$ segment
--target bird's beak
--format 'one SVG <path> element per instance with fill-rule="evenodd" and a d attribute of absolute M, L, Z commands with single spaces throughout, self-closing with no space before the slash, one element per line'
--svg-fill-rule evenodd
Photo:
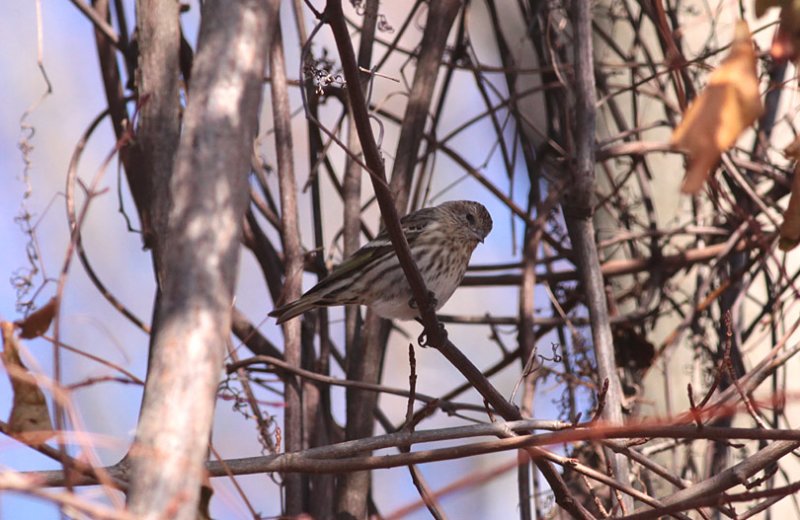
<path fill-rule="evenodd" d="M 484 243 L 484 239 L 485 237 L 481 235 L 482 234 L 476 231 L 473 231 L 473 233 L 476 238 L 480 243 Z"/>

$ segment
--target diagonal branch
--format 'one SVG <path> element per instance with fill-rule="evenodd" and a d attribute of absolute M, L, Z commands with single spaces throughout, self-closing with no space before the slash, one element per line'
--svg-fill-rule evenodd
<path fill-rule="evenodd" d="M 372 131 L 365 97 L 360 88 L 348 88 L 348 93 L 354 118 L 364 154 L 366 165 L 372 172 L 371 178 L 386 228 L 418 305 L 428 344 L 441 352 L 506 420 L 521 419 L 521 414 L 516 407 L 507 402 L 475 366 L 447 338 L 446 333 L 437 318 L 421 275 L 411 255 L 407 241 L 400 227 L 399 219 L 390 190 L 386 182 L 385 168 Z M 331 26 L 339 53 L 347 85 L 358 85 L 358 68 L 342 10 L 341 0 L 329 0 L 322 18 Z M 537 465 L 553 489 L 558 503 L 578 518 L 591 518 L 589 512 L 580 504 L 571 498 L 571 494 L 560 475 L 551 464 L 543 459 L 537 449 L 533 448 L 529 452 Z"/>
<path fill-rule="evenodd" d="M 431 299 L 425 287 L 424 281 L 412 257 L 409 246 L 400 226 L 399 217 L 390 189 L 386 181 L 385 166 L 371 127 L 370 118 L 364 93 L 360 88 L 359 71 L 350 36 L 342 9 L 341 0 L 328 0 L 322 19 L 330 25 L 339 52 L 346 83 L 355 87 L 347 89 L 351 105 L 352 115 L 363 151 L 366 166 L 370 171 L 370 176 L 385 226 L 401 265 L 411 287 L 414 298 L 418 305 L 423 322 L 431 344 L 439 343 L 445 338 L 435 314 Z"/>

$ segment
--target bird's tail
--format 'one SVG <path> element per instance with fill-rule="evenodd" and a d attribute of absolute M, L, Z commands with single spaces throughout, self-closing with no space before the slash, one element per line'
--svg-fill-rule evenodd
<path fill-rule="evenodd" d="M 286 321 L 302 314 L 321 304 L 318 297 L 309 295 L 306 295 L 295 301 L 285 305 L 280 306 L 269 313 L 269 316 L 277 318 L 277 324 L 280 324 Z"/>

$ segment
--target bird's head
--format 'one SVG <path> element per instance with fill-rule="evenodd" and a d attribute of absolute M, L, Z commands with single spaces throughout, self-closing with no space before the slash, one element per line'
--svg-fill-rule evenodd
<path fill-rule="evenodd" d="M 452 201 L 441 204 L 439 208 L 443 211 L 456 226 L 459 231 L 459 235 L 463 234 L 463 239 L 472 240 L 483 243 L 487 235 L 491 232 L 493 225 L 492 219 L 488 211 L 482 204 L 472 201 Z"/>

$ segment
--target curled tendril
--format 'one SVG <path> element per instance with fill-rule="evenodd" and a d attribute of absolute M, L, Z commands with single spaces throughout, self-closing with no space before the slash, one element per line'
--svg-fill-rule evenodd
<path fill-rule="evenodd" d="M 366 8 L 363 0 L 350 0 L 351 5 L 359 16 L 363 16 L 366 10 Z"/>
<path fill-rule="evenodd" d="M 389 33 L 389 34 L 393 33 L 395 29 L 388 21 L 387 17 L 383 14 L 378 14 L 377 23 L 377 30 L 381 32 Z M 364 16 L 366 12 L 366 8 L 364 0 L 350 0 L 350 3 L 353 8 L 358 16 Z"/>
<path fill-rule="evenodd" d="M 332 59 L 328 58 L 328 54 L 327 49 L 323 49 L 321 57 L 315 57 L 307 55 L 303 69 L 305 76 L 314 82 L 316 91 L 318 95 L 323 95 L 325 88 L 332 85 L 339 86 L 344 86 L 346 83 L 340 71 L 334 69 L 335 63 Z"/>
<path fill-rule="evenodd" d="M 387 33 L 392 34 L 395 30 L 393 26 L 389 23 L 387 17 L 382 14 L 378 15 L 377 27 L 378 31 Z"/>

